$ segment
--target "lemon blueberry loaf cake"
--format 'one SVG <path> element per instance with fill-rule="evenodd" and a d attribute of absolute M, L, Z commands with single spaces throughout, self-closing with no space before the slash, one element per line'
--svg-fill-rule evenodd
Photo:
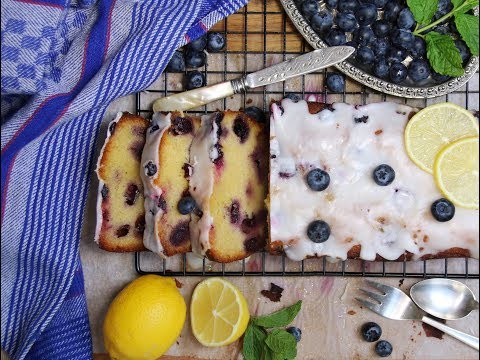
<path fill-rule="evenodd" d="M 404 128 L 416 109 L 392 103 L 381 103 L 359 106 L 338 103 L 330 105 L 285 99 L 279 103 L 272 104 L 270 126 L 270 171 L 269 218 L 270 241 L 269 248 L 272 253 L 284 253 L 293 260 L 301 260 L 308 257 L 327 256 L 340 259 L 359 258 L 366 260 L 384 259 L 391 260 L 405 259 L 409 260 L 461 256 L 479 258 L 479 229 L 478 210 L 455 207 L 439 192 L 432 175 L 422 170 L 411 161 L 404 148 Z"/>
<path fill-rule="evenodd" d="M 99 180 L 97 203 L 97 222 L 95 236 L 95 240 L 102 249 L 117 252 L 140 251 L 145 249 L 143 245 L 143 235 L 145 226 L 143 186 L 140 176 L 140 162 L 142 151 L 145 141 L 145 133 L 149 122 L 141 117 L 126 113 L 119 113 L 115 119 L 109 124 L 107 137 L 98 160 L 96 172 Z"/>

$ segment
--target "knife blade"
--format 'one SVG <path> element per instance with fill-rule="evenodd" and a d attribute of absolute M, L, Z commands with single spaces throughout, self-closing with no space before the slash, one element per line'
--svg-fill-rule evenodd
<path fill-rule="evenodd" d="M 246 76 L 217 84 L 196 89 L 165 97 L 156 100 L 153 104 L 153 111 L 181 111 L 190 109 L 254 88 L 284 81 L 293 77 L 316 71 L 335 64 L 348 58 L 355 50 L 352 46 L 335 46 L 326 48 L 318 49 L 269 67 L 246 75 Z"/>

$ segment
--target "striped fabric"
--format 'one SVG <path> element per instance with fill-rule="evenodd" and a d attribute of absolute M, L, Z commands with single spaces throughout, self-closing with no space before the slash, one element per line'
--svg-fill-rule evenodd
<path fill-rule="evenodd" d="M 14 359 L 90 359 L 92 351 L 79 251 L 80 234 L 89 181 L 94 161 L 92 157 L 99 126 L 107 106 L 116 98 L 145 89 L 158 78 L 176 48 L 204 33 L 210 26 L 245 5 L 248 0 L 113 0 L 2 0 L 1 35 L 2 43 L 1 102 L 1 346 Z"/>

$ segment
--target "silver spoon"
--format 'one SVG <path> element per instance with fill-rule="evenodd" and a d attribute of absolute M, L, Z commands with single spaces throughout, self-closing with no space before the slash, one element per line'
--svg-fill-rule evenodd
<path fill-rule="evenodd" d="M 470 289 L 464 284 L 460 282 L 443 278 L 438 278 L 421 281 L 412 286 L 410 290 L 410 295 L 413 301 L 424 311 L 438 318 L 449 320 L 453 320 L 462 318 L 466 316 L 473 310 L 479 310 L 479 303 Z"/>

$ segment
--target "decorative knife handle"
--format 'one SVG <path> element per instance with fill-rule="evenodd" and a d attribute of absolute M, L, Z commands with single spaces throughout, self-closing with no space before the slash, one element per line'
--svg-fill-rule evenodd
<path fill-rule="evenodd" d="M 245 81 L 247 88 L 251 88 L 270 84 L 283 81 L 289 78 L 301 75 L 323 68 L 333 65 L 347 58 L 353 53 L 354 49 L 348 46 L 335 46 L 316 50 L 269 67 L 247 75 Z"/>
<path fill-rule="evenodd" d="M 232 83 L 229 81 L 222 83 L 196 89 L 165 97 L 156 100 L 153 104 L 153 112 L 164 111 L 178 111 L 191 109 L 232 95 L 235 93 Z"/>

